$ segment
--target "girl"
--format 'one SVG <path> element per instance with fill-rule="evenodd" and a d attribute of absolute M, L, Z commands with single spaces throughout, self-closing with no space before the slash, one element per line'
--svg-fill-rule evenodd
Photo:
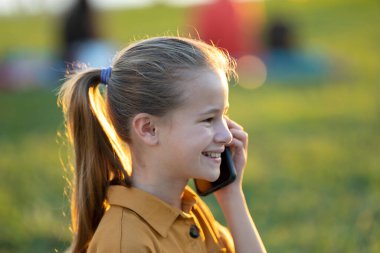
<path fill-rule="evenodd" d="M 112 68 L 89 70 L 75 75 L 62 86 L 59 99 L 65 115 L 67 130 L 75 151 L 75 179 L 72 200 L 72 228 L 74 237 L 70 252 L 255 252 L 266 252 L 247 208 L 242 187 L 243 172 L 247 157 L 247 134 L 244 129 L 225 115 L 228 109 L 228 78 L 234 74 L 234 62 L 219 49 L 197 40 L 173 37 L 157 37 L 136 43 L 121 51 L 114 61 Z M 220 173 L 221 154 L 226 146 L 230 147 L 237 172 L 236 181 L 214 193 L 228 223 L 228 230 L 215 221 L 207 206 L 187 185 L 189 179 L 194 178 L 215 181 Z"/>

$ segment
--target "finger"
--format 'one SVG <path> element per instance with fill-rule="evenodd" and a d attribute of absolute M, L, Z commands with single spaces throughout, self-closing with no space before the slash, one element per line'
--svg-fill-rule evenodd
<path fill-rule="evenodd" d="M 228 125 L 229 129 L 233 129 L 234 128 L 238 129 L 243 130 L 243 127 L 234 121 L 230 119 L 227 117 L 226 116 L 227 127 Z"/>
<path fill-rule="evenodd" d="M 230 129 L 231 135 L 232 133 L 233 138 L 235 138 L 241 141 L 245 146 L 248 142 L 248 133 L 247 133 L 244 131 L 236 129 Z"/>
<path fill-rule="evenodd" d="M 230 147 L 234 149 L 237 149 L 235 148 L 239 149 L 242 148 L 240 149 L 244 148 L 244 144 L 243 142 L 239 140 L 234 138 L 229 144 L 229 148 Z"/>
<path fill-rule="evenodd" d="M 229 149 L 230 148 L 233 155 L 236 154 L 242 153 L 243 155 L 245 152 L 245 147 L 244 143 L 237 139 L 233 139 L 229 145 Z"/>
<path fill-rule="evenodd" d="M 231 129 L 229 130 L 234 138 L 237 138 L 241 140 L 247 140 L 248 138 L 248 133 L 244 131 L 237 129 Z"/>

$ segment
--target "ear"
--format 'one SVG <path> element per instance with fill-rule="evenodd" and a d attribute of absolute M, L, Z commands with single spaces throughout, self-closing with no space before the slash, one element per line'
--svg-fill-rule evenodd
<path fill-rule="evenodd" d="M 135 115 L 132 121 L 132 127 L 137 137 L 143 142 L 149 145 L 155 145 L 158 143 L 158 139 L 156 123 L 156 117 L 146 113 L 140 113 L 136 115 Z"/>

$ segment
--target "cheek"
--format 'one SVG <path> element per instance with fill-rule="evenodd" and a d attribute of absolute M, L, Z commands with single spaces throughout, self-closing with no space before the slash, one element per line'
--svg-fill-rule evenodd
<path fill-rule="evenodd" d="M 202 124 L 200 124 L 195 130 L 194 128 L 193 135 L 197 137 L 196 138 L 200 139 L 209 138 L 213 136 L 214 130 L 212 125 L 207 126 Z"/>

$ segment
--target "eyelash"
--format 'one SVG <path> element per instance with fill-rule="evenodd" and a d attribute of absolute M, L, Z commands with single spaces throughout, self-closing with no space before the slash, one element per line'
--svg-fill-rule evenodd
<path fill-rule="evenodd" d="M 205 119 L 204 122 L 211 123 L 212 122 L 214 118 L 212 117 Z"/>
<path fill-rule="evenodd" d="M 203 122 L 211 123 L 214 119 L 216 117 L 210 117 L 208 118 L 203 120 Z M 224 113 L 223 116 L 227 116 L 228 118 L 228 113 Z"/>

